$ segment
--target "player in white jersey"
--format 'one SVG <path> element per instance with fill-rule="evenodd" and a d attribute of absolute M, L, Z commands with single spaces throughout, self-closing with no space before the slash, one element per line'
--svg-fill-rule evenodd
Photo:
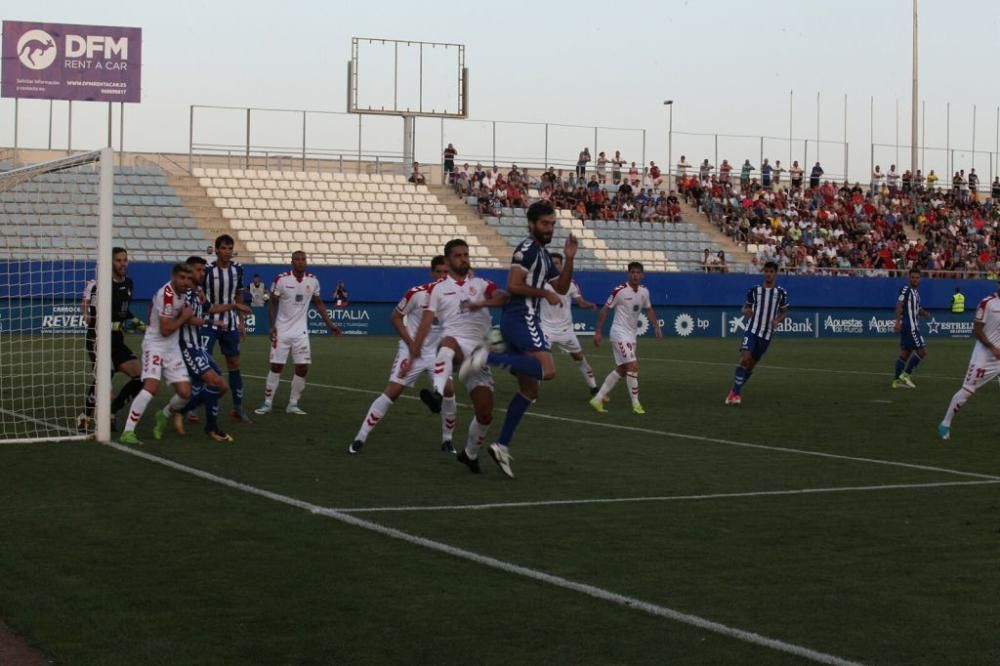
<path fill-rule="evenodd" d="M 412 364 L 422 357 L 424 342 L 430 333 L 435 319 L 441 324 L 441 341 L 434 359 L 433 374 L 434 391 L 422 390 L 420 397 L 435 414 L 442 410 L 443 394 L 451 377 L 454 363 L 471 354 L 486 339 L 492 324 L 489 308 L 503 306 L 509 296 L 490 281 L 471 275 L 468 243 L 461 239 L 452 239 L 445 245 L 444 254 L 448 269 L 448 277 L 433 284 L 418 330 L 409 347 L 408 363 Z M 493 401 L 493 378 L 488 366 L 466 375 L 464 383 L 472 401 L 475 417 L 470 424 L 466 446 L 456 458 L 474 473 L 479 473 L 478 451 L 492 421 Z"/>
<path fill-rule="evenodd" d="M 342 332 L 333 322 L 322 300 L 320 283 L 314 275 L 306 272 L 307 262 L 306 253 L 300 250 L 293 253 L 291 259 L 292 270 L 278 275 L 273 282 L 269 304 L 270 337 L 271 341 L 270 370 L 266 380 L 264 404 L 254 411 L 258 416 L 272 412 L 273 398 L 279 384 L 281 374 L 290 352 L 295 366 L 289 401 L 285 411 L 290 414 L 305 415 L 298 403 L 306 384 L 306 378 L 311 360 L 308 325 L 308 313 L 311 305 L 318 311 L 330 333 L 338 337 Z"/>
<path fill-rule="evenodd" d="M 348 452 L 352 454 L 360 453 L 372 429 L 379 423 L 406 388 L 413 386 L 421 374 L 426 373 L 433 382 L 434 363 L 441 337 L 441 323 L 433 323 L 429 332 L 422 345 L 420 358 L 410 363 L 410 346 L 421 322 L 430 291 L 434 283 L 448 276 L 448 268 L 444 255 L 437 255 L 431 261 L 431 282 L 411 288 L 398 303 L 391 316 L 391 322 L 399 337 L 399 343 L 386 388 L 372 403 Z M 442 425 L 442 440 L 441 449 L 446 452 L 455 453 L 452 442 L 457 410 L 453 387 L 449 380 L 444 387 L 441 413 Z"/>
<path fill-rule="evenodd" d="M 578 285 L 573 281 L 566 295 L 558 295 L 560 301 L 557 306 L 544 299 L 540 300 L 540 318 L 543 334 L 550 347 L 557 345 L 574 359 L 590 390 L 591 396 L 598 392 L 592 369 L 583 352 L 575 331 L 572 316 L 572 303 L 574 302 L 581 308 L 587 310 L 597 310 L 597 305 L 584 299 Z M 551 251 L 549 255 L 556 269 L 561 273 L 563 266 L 563 255 Z M 550 283 L 546 283 L 545 290 L 555 293 L 554 289 Z"/>
<path fill-rule="evenodd" d="M 610 310 L 615 310 L 610 335 L 610 339 L 616 366 L 604 381 L 600 389 L 589 403 L 598 412 L 605 412 L 604 401 L 621 378 L 625 377 L 631 400 L 633 412 L 640 415 L 646 414 L 639 400 L 638 366 L 636 350 L 640 314 L 645 311 L 648 321 L 654 328 L 656 337 L 662 339 L 662 331 L 656 314 L 652 307 L 649 292 L 641 283 L 644 275 L 643 264 L 634 261 L 628 264 L 628 279 L 626 283 L 615 287 L 599 314 L 594 337 L 594 346 L 599 346 L 605 321 Z"/>
<path fill-rule="evenodd" d="M 185 302 L 185 294 L 191 288 L 193 275 L 191 267 L 185 263 L 178 263 L 172 269 L 171 280 L 157 291 L 152 301 L 147 331 L 142 344 L 142 375 L 143 388 L 132 402 L 124 430 L 119 441 L 128 444 L 141 444 L 135 433 L 135 428 L 149 403 L 157 393 L 162 378 L 175 387 L 176 395 L 170 401 L 176 403 L 178 408 L 182 407 L 190 397 L 190 379 L 182 357 L 179 341 L 179 331 L 193 316 L 193 309 Z"/>
<path fill-rule="evenodd" d="M 945 440 L 949 439 L 952 420 L 968 399 L 981 387 L 986 385 L 1000 374 L 1000 291 L 982 300 L 977 307 L 973 327 L 973 334 L 976 340 L 963 385 L 953 396 L 943 420 L 938 427 L 939 436 Z"/>

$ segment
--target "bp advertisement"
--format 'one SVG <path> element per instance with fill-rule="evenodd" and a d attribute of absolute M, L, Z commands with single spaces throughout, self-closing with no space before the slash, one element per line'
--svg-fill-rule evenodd
<path fill-rule="evenodd" d="M 894 317 L 892 311 L 849 309 L 793 310 L 777 328 L 776 336 L 825 338 L 834 337 L 893 337 Z M 55 302 L 50 301 L 32 303 L 0 301 L 0 332 L 51 335 L 81 334 L 86 330 L 78 299 Z M 684 338 L 695 337 L 742 337 L 747 324 L 738 308 L 693 308 L 661 307 L 655 309 L 664 336 Z M 395 335 L 389 319 L 395 304 L 383 303 L 359 303 L 344 307 L 326 306 L 333 322 L 348 336 Z M 973 312 L 955 314 L 943 311 L 932 311 L 929 317 L 921 322 L 921 332 L 928 338 L 972 338 Z M 256 308 L 246 321 L 248 335 L 270 335 L 267 308 Z M 593 335 L 598 312 L 574 309 L 574 330 L 581 336 Z M 318 311 L 311 309 L 308 316 L 310 334 L 329 335 L 328 331 Z M 643 311 L 639 317 L 637 334 L 652 337 L 654 328 Z M 144 319 L 149 307 L 149 301 L 135 301 L 131 310 Z M 614 313 L 610 313 L 604 330 L 606 335 Z M 494 322 L 499 323 L 498 312 L 494 312 Z"/>

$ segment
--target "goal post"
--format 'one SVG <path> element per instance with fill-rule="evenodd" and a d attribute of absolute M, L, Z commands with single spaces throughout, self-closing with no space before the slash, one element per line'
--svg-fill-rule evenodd
<path fill-rule="evenodd" d="M 89 439 L 109 443 L 111 435 L 111 304 L 114 171 L 111 148 L 0 172 L 0 443 Z M 82 307 L 85 284 L 96 279 L 96 324 L 92 356 L 87 350 L 85 316 Z M 85 404 L 93 384 L 92 418 L 78 418 L 91 409 Z"/>

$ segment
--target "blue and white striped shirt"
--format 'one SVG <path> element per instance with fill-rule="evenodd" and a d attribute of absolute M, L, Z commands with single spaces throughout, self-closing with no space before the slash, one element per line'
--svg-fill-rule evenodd
<path fill-rule="evenodd" d="M 207 268 L 204 275 L 203 290 L 208 301 L 214 304 L 231 304 L 236 303 L 236 296 L 244 288 L 244 273 L 243 268 L 239 263 L 233 262 L 226 268 L 219 267 L 216 262 L 212 262 Z M 234 330 L 238 328 L 239 316 L 236 311 L 229 311 L 213 315 L 213 321 L 222 323 L 223 330 Z"/>
<path fill-rule="evenodd" d="M 752 334 L 764 340 L 770 340 L 773 332 L 773 322 L 780 312 L 786 311 L 789 305 L 787 291 L 782 287 L 774 287 L 768 288 L 758 284 L 747 292 L 745 305 L 752 308 L 752 313 L 748 319 L 746 330 L 748 334 Z"/>
<path fill-rule="evenodd" d="M 525 286 L 543 290 L 547 283 L 558 278 L 560 273 L 555 267 L 548 253 L 543 246 L 532 238 L 526 238 L 517 248 L 512 257 L 512 269 L 525 271 Z M 504 306 L 504 313 L 511 312 L 532 317 L 538 317 L 540 298 L 519 296 L 511 294 L 509 302 Z"/>
<path fill-rule="evenodd" d="M 179 343 L 182 349 L 187 348 L 194 350 L 201 350 L 205 348 L 202 336 L 202 327 L 189 324 L 186 324 L 181 327 L 179 339 Z M 193 309 L 193 317 L 201 319 L 205 317 L 210 305 L 202 302 L 197 289 L 190 289 L 186 293 L 183 301 Z"/>
<path fill-rule="evenodd" d="M 912 332 L 919 331 L 919 323 L 918 316 L 921 309 L 921 305 L 920 296 L 917 290 L 907 285 L 901 288 L 898 298 L 898 302 L 903 304 L 902 315 L 902 325 L 903 329 Z"/>

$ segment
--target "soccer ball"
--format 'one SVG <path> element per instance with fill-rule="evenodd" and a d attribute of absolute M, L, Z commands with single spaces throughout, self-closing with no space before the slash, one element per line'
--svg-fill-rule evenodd
<path fill-rule="evenodd" d="M 265 293 L 262 298 L 263 302 L 267 303 L 270 299 L 270 295 L 269 294 Z"/>
<path fill-rule="evenodd" d="M 487 343 L 491 352 L 498 353 L 502 353 L 506 351 L 506 346 L 501 332 L 498 327 L 492 327 L 487 337 Z"/>

